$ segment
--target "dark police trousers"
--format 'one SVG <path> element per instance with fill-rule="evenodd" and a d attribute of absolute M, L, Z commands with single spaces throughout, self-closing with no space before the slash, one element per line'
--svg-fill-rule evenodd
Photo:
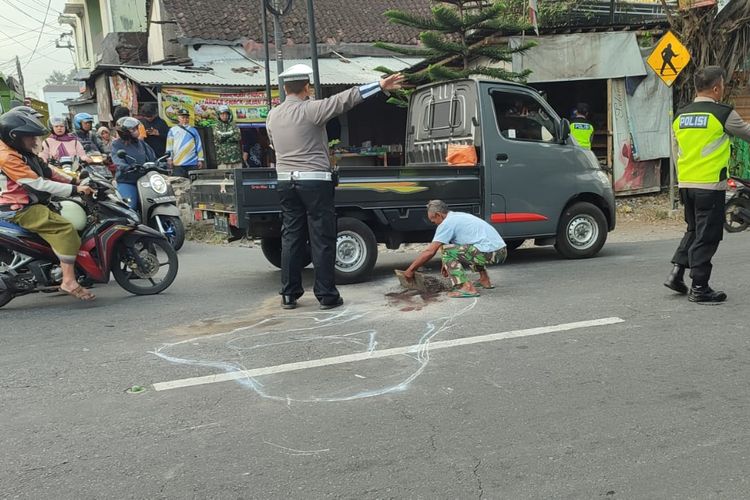
<path fill-rule="evenodd" d="M 692 286 L 703 286 L 708 285 L 712 268 L 711 260 L 718 248 L 720 242 L 723 238 L 723 231 L 725 200 L 725 191 L 688 188 L 680 188 L 679 192 L 681 200 L 684 204 L 684 211 L 687 230 L 672 260 L 672 264 L 678 264 L 691 269 Z"/>
<path fill-rule="evenodd" d="M 304 293 L 301 273 L 306 259 L 308 231 L 311 246 L 312 260 L 315 272 L 314 293 L 321 304 L 333 304 L 339 299 L 339 293 L 335 284 L 335 258 L 337 231 L 337 224 L 334 203 L 335 185 L 330 181 L 306 180 L 279 181 L 277 189 L 279 194 L 282 214 L 282 284 L 281 295 L 297 298 Z"/>

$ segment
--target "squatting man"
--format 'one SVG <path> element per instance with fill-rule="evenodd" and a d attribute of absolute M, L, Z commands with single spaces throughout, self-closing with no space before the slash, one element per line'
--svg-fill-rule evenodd
<path fill-rule="evenodd" d="M 413 280 L 415 271 L 431 260 L 440 249 L 442 253 L 442 275 L 450 278 L 455 288 L 448 296 L 454 298 L 467 298 L 480 296 L 477 288 L 494 289 L 485 266 L 503 263 L 507 256 L 507 247 L 502 238 L 492 226 L 481 218 L 467 213 L 450 211 L 446 203 L 440 200 L 431 200 L 427 206 L 427 215 L 430 221 L 438 226 L 432 242 L 415 260 L 403 274 L 406 279 Z M 473 283 L 469 278 L 466 267 L 479 273 L 479 280 Z"/>

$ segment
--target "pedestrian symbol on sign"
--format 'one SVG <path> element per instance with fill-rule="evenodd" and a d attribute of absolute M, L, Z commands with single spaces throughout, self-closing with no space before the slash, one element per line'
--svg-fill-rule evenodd
<path fill-rule="evenodd" d="M 669 86 L 673 84 L 677 77 L 692 59 L 687 49 L 672 32 L 668 32 L 659 42 L 647 60 L 648 64 L 665 83 Z"/>
<path fill-rule="evenodd" d="M 666 68 L 668 66 L 670 67 L 675 75 L 679 73 L 672 63 L 672 59 L 678 55 L 673 50 L 672 45 L 670 42 L 661 54 L 663 61 L 663 63 L 660 71 L 660 75 L 663 76 Z"/>

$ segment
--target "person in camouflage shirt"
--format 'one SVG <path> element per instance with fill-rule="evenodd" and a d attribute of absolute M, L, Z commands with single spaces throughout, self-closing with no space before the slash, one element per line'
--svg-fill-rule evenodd
<path fill-rule="evenodd" d="M 217 109 L 219 119 L 214 128 L 214 141 L 216 148 L 216 156 L 218 165 L 218 169 L 229 169 L 240 168 L 242 165 L 242 153 L 240 143 L 241 134 L 239 129 L 233 122 L 233 116 L 228 106 L 222 105 Z"/>

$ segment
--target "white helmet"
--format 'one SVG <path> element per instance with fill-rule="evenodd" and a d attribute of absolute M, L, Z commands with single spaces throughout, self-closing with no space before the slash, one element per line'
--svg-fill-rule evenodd
<path fill-rule="evenodd" d="M 313 73 L 313 69 L 309 66 L 305 64 L 297 64 L 290 67 L 290 68 L 278 75 L 279 78 L 284 80 L 285 82 L 301 80 L 307 80 L 309 81 Z"/>
<path fill-rule="evenodd" d="M 82 206 L 73 201 L 67 200 L 60 201 L 61 208 L 60 215 L 70 222 L 79 233 L 86 227 L 87 219 L 87 215 Z"/>

